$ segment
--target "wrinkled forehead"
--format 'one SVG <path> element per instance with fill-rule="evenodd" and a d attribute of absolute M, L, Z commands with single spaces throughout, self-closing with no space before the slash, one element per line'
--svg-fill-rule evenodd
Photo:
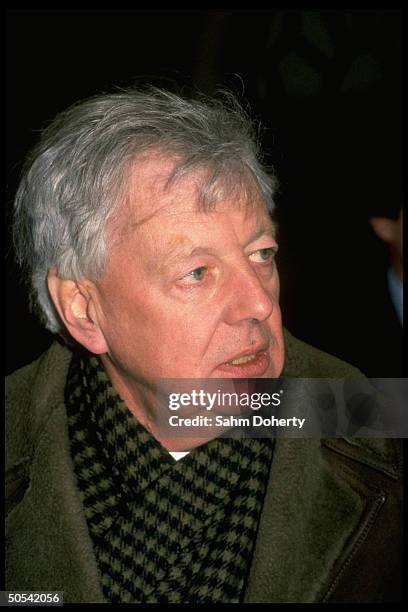
<path fill-rule="evenodd" d="M 249 169 L 238 163 L 231 163 L 230 167 L 202 166 L 184 166 L 182 160 L 174 156 L 166 156 L 160 153 L 143 156 L 135 160 L 129 168 L 123 200 L 127 223 L 139 225 L 159 214 L 170 214 L 175 207 L 196 212 L 209 212 L 226 205 L 235 207 L 251 217 L 267 214 L 267 202 L 257 181 Z"/>

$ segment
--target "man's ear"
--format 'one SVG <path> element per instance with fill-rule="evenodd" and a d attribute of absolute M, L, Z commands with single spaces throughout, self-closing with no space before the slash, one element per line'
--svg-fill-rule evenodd
<path fill-rule="evenodd" d="M 369 221 L 377 237 L 388 244 L 390 244 L 393 242 L 395 229 L 395 223 L 392 219 L 381 217 L 372 217 Z"/>
<path fill-rule="evenodd" d="M 49 292 L 56 308 L 62 320 L 71 336 L 80 344 L 95 354 L 102 354 L 108 352 L 108 347 L 97 319 L 97 311 L 93 302 L 94 298 L 86 285 L 72 280 L 62 279 L 58 276 L 55 268 L 48 271 L 47 281 Z"/>

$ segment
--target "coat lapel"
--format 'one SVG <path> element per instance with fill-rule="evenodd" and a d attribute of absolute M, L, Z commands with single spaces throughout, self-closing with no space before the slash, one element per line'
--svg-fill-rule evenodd
<path fill-rule="evenodd" d="M 53 589 L 64 591 L 64 602 L 105 602 L 99 583 L 97 566 L 80 499 L 74 480 L 74 473 L 69 452 L 69 441 L 67 435 L 66 413 L 62 406 L 58 406 L 53 411 L 40 437 L 30 471 L 30 484 L 21 502 L 11 511 L 6 520 L 6 540 L 9 544 L 6 552 L 9 571 L 14 583 L 8 587 L 23 590 L 49 590 L 49 584 L 53 585 Z"/>
<path fill-rule="evenodd" d="M 249 602 L 300 602 L 309 603 L 329 600 L 346 563 L 368 534 L 371 525 L 384 500 L 383 495 L 358 477 L 358 472 L 343 465 L 336 456 L 340 448 L 348 448 L 345 441 L 329 441 L 327 445 L 318 440 L 277 439 L 268 489 L 261 518 L 245 600 Z M 358 460 L 355 446 L 349 455 Z M 364 463 L 364 451 L 362 451 L 361 463 Z M 380 439 L 379 444 L 387 443 Z"/>

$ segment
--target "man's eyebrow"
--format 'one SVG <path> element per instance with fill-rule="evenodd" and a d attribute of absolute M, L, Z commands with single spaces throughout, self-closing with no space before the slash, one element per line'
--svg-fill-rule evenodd
<path fill-rule="evenodd" d="M 177 237 L 170 242 L 166 247 L 165 256 L 168 264 L 196 255 L 204 254 L 217 255 L 216 250 L 210 247 L 192 246 L 188 238 Z M 276 239 L 276 233 L 277 233 L 275 225 L 272 222 L 257 228 L 243 246 L 245 248 L 250 244 L 262 236 L 266 235 Z"/>
<path fill-rule="evenodd" d="M 277 230 L 274 224 L 272 222 L 258 227 L 248 240 L 247 240 L 244 246 L 245 248 L 250 244 L 255 241 L 262 236 L 266 235 L 271 236 L 276 241 Z"/>
<path fill-rule="evenodd" d="M 207 254 L 217 256 L 217 250 L 210 247 L 193 246 L 188 237 L 181 237 L 179 236 L 172 239 L 166 246 L 165 252 L 163 254 L 163 258 L 159 265 L 160 268 L 167 267 L 185 259 L 198 255 Z M 256 229 L 242 247 L 245 248 L 263 235 L 271 236 L 275 241 L 277 232 L 275 225 L 271 222 L 270 223 L 264 224 Z"/>
<path fill-rule="evenodd" d="M 196 246 L 195 247 L 184 245 L 176 245 L 172 248 L 170 247 L 166 252 L 166 257 L 171 260 L 179 260 L 191 257 L 197 255 L 205 254 L 216 255 L 216 250 L 212 248 L 208 247 Z"/>
<path fill-rule="evenodd" d="M 209 247 L 193 246 L 188 238 L 179 238 L 174 239 L 167 245 L 162 257 L 162 261 L 160 267 L 166 267 L 193 256 L 204 254 L 216 255 L 216 251 Z"/>

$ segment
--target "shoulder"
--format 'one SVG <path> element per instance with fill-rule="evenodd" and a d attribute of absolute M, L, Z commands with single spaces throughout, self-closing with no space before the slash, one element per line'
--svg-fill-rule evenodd
<path fill-rule="evenodd" d="M 294 337 L 288 330 L 284 329 L 285 357 L 285 363 L 283 375 L 292 377 L 343 378 L 351 378 L 362 377 L 363 375 L 357 368 L 300 340 Z"/>
<path fill-rule="evenodd" d="M 38 433 L 56 405 L 63 401 L 65 382 L 68 369 L 72 354 L 70 350 L 55 341 L 49 349 L 33 362 L 7 376 L 5 382 L 5 414 L 6 436 L 6 468 L 22 458 L 32 454 L 33 446 Z"/>

